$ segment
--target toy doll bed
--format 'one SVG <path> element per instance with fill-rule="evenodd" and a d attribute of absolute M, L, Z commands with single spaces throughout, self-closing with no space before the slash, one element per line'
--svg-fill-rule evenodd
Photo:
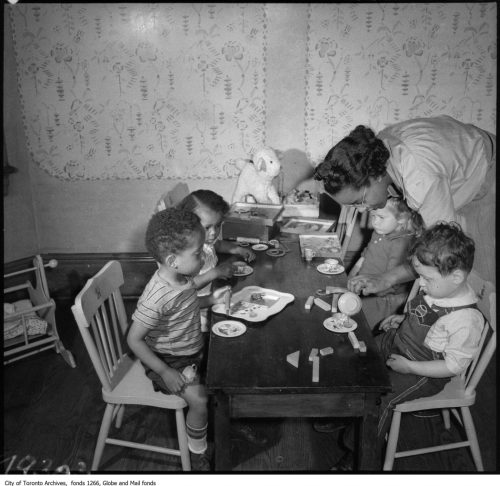
<path fill-rule="evenodd" d="M 36 288 L 28 279 L 25 283 L 4 288 L 4 365 L 51 348 L 55 348 L 56 352 L 60 354 L 71 367 L 76 366 L 72 353 L 64 348 L 58 334 L 55 318 L 55 301 L 50 298 L 45 274 L 45 265 L 54 268 L 57 264 L 57 260 L 51 260 L 48 264 L 44 265 L 41 257 L 37 254 L 33 260 L 33 268 L 11 273 L 4 275 L 4 286 L 8 279 L 20 274 L 33 271 L 35 274 Z"/>

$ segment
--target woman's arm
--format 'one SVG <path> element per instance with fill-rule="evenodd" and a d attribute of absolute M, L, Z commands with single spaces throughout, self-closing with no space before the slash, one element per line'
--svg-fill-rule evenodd
<path fill-rule="evenodd" d="M 355 277 L 359 272 L 362 266 L 365 259 L 364 257 L 360 257 L 350 271 L 348 275 L 348 279 Z"/>
<path fill-rule="evenodd" d="M 389 289 L 394 285 L 415 280 L 416 275 L 410 265 L 406 264 L 402 264 L 381 275 L 359 275 L 349 280 L 348 285 L 349 290 L 366 295 L 381 292 Z"/>

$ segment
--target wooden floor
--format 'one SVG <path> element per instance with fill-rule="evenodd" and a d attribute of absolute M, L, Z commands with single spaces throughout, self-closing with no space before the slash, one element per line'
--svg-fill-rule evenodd
<path fill-rule="evenodd" d="M 104 407 L 99 383 L 69 309 L 69 303 L 58 303 L 57 322 L 65 346 L 73 352 L 78 367 L 71 369 L 55 351 L 49 350 L 4 367 L 4 435 L 3 470 L 12 463 L 11 472 L 15 472 L 20 459 L 30 454 L 37 461 L 32 468 L 40 470 L 43 459 L 50 459 L 52 463 L 48 470 L 54 471 L 56 467 L 66 464 L 72 472 L 78 472 L 79 463 L 84 462 L 89 468 Z M 235 433 L 231 443 L 234 472 L 261 472 L 282 471 L 327 472 L 342 454 L 337 434 L 324 434 L 315 432 L 309 419 L 265 420 L 249 422 L 256 431 L 268 439 L 266 446 L 254 446 Z M 494 358 L 480 384 L 476 403 L 472 410 L 486 471 L 493 472 L 497 470 L 496 383 L 496 363 Z M 172 415 L 167 412 L 130 407 L 126 410 L 123 427 L 119 434 L 160 445 L 174 445 L 175 422 Z M 179 460 L 152 453 L 108 446 L 105 450 L 101 467 L 102 471 L 170 473 L 181 470 Z M 396 460 L 395 471 L 432 472 L 444 471 L 448 472 L 475 471 L 469 451 L 462 449 Z M 434 439 L 448 441 L 459 436 L 456 424 L 452 424 L 451 431 L 445 431 L 440 418 L 422 419 L 406 414 L 402 422 L 401 447 L 426 446 Z"/>

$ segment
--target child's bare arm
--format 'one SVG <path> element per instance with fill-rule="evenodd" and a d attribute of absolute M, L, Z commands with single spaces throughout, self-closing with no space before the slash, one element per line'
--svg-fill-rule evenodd
<path fill-rule="evenodd" d="M 160 375 L 170 391 L 173 393 L 179 393 L 185 388 L 185 380 L 182 374 L 170 367 L 159 358 L 155 354 L 146 343 L 144 339 L 148 331 L 145 327 L 133 320 L 127 338 L 127 342 L 130 348 L 140 361 Z"/>
<path fill-rule="evenodd" d="M 250 262 L 256 259 L 254 252 L 248 248 L 239 246 L 239 245 L 232 242 L 227 241 L 223 240 L 218 240 L 215 244 L 216 251 L 222 253 L 226 253 L 241 256 L 245 261 Z"/>
<path fill-rule="evenodd" d="M 435 378 L 441 378 L 454 376 L 455 374 L 448 369 L 444 360 L 418 361 L 413 361 L 397 354 L 391 354 L 387 360 L 386 365 L 395 371 L 404 374 L 414 374 L 420 376 Z"/>
<path fill-rule="evenodd" d="M 200 307 L 208 307 L 212 305 L 220 303 L 224 303 L 225 295 L 231 288 L 230 286 L 227 286 L 217 289 L 210 295 L 204 296 L 199 297 L 200 303 Z"/>

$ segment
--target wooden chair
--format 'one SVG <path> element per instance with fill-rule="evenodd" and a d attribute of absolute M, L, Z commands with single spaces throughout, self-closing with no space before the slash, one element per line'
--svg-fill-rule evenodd
<path fill-rule="evenodd" d="M 336 232 L 339 238 L 341 245 L 340 257 L 343 262 L 352 236 L 352 234 L 355 225 L 358 214 L 358 208 L 351 206 L 346 206 L 342 205 L 341 210 L 336 228 Z"/>
<path fill-rule="evenodd" d="M 433 396 L 416 399 L 398 404 L 394 410 L 388 440 L 383 470 L 392 470 L 395 458 L 404 457 L 464 447 L 470 447 L 474 463 L 478 471 L 484 471 L 480 450 L 470 408 L 475 403 L 476 397 L 475 389 L 494 353 L 496 348 L 496 290 L 493 284 L 482 279 L 473 271 L 469 276 L 469 282 L 479 297 L 478 306 L 487 320 L 485 324 L 480 343 L 480 351 L 466 371 L 461 375 L 454 377 L 447 383 L 442 391 Z M 396 452 L 397 447 L 401 417 L 403 413 L 420 411 L 430 409 L 441 409 L 446 430 L 450 428 L 450 410 L 460 424 L 464 428 L 467 440 L 418 449 Z M 414 295 L 418 289 L 418 279 L 409 295 Z"/>
<path fill-rule="evenodd" d="M 120 289 L 124 282 L 122 268 L 118 261 L 110 261 L 92 278 L 86 284 L 76 298 L 72 310 L 93 365 L 102 384 L 102 395 L 106 406 L 99 433 L 91 469 L 97 470 L 102 456 L 105 444 L 110 444 L 180 456 L 183 470 L 187 471 L 191 470 L 184 413 L 184 409 L 187 405 L 183 399 L 175 395 L 168 395 L 154 391 L 152 383 L 146 376 L 144 369 L 138 359 L 130 356 L 123 350 L 128 324 Z M 172 449 L 107 437 L 112 422 L 116 417 L 116 427 L 120 428 L 123 417 L 125 405 L 140 405 L 175 410 L 179 449 Z"/>

